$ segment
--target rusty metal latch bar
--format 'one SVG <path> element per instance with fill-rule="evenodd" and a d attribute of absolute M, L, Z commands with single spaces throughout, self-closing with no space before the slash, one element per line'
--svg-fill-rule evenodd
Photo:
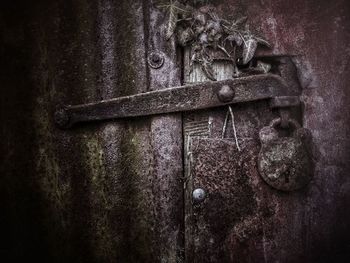
<path fill-rule="evenodd" d="M 55 121 L 60 127 L 65 128 L 71 127 L 75 123 L 81 122 L 112 119 L 160 114 L 195 110 L 216 107 L 230 104 L 260 100 L 265 99 L 271 99 L 282 96 L 286 98 L 290 98 L 297 95 L 290 92 L 285 82 L 281 77 L 271 74 L 263 74 L 221 81 L 217 81 L 193 84 L 153 91 L 93 103 L 62 107 L 55 112 Z M 288 99 L 284 99 L 282 104 L 288 107 Z M 290 99 L 294 104 L 299 98 Z M 278 99 L 273 102 L 278 105 Z"/>

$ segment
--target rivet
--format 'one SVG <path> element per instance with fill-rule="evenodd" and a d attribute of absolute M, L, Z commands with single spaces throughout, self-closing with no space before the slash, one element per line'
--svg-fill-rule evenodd
<path fill-rule="evenodd" d="M 227 85 L 223 85 L 217 94 L 220 101 L 225 103 L 228 102 L 232 101 L 235 95 L 235 93 L 233 89 L 229 86 Z"/>
<path fill-rule="evenodd" d="M 202 202 L 205 198 L 206 194 L 204 190 L 202 188 L 198 188 L 194 190 L 192 194 L 193 198 L 194 201 L 197 202 Z"/>
<path fill-rule="evenodd" d="M 148 58 L 148 63 L 152 68 L 157 69 L 161 67 L 164 63 L 164 54 L 162 52 L 158 51 L 153 51 L 149 53 Z"/>

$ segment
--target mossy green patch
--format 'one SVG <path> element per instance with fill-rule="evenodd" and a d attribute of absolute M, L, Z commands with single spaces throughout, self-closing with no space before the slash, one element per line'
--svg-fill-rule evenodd
<path fill-rule="evenodd" d="M 85 165 L 86 175 L 88 181 L 91 187 L 91 192 L 87 194 L 91 195 L 91 210 L 92 234 L 94 237 L 92 242 L 93 244 L 96 258 L 103 261 L 109 262 L 114 256 L 114 248 L 113 238 L 111 231 L 110 212 L 112 207 L 112 203 L 109 197 L 108 190 L 108 184 L 110 183 L 106 174 L 104 162 L 104 154 L 102 146 L 99 140 L 99 135 L 95 133 L 89 133 L 82 136 L 82 158 Z"/>
<path fill-rule="evenodd" d="M 43 29 L 40 26 L 37 33 L 37 51 L 40 55 L 36 65 L 34 79 L 37 85 L 37 97 L 34 103 L 32 117 L 35 129 L 35 133 L 36 155 L 35 162 L 37 178 L 37 183 L 45 197 L 47 202 L 50 206 L 50 210 L 51 216 L 55 218 L 55 222 L 61 227 L 67 227 L 68 221 L 65 215 L 65 211 L 69 203 L 69 193 L 70 187 L 69 182 L 62 180 L 61 175 L 61 169 L 58 163 L 58 158 L 55 145 L 53 128 L 50 113 L 50 106 L 51 99 L 55 92 L 50 85 L 51 68 L 49 65 L 48 49 L 46 36 Z"/>
<path fill-rule="evenodd" d="M 148 165 L 143 154 L 144 150 L 143 145 L 145 140 L 139 130 L 131 127 L 127 127 L 124 132 L 119 149 L 121 154 L 118 164 L 118 169 L 116 177 L 116 191 L 119 195 L 116 199 L 115 215 L 115 219 L 118 223 L 117 228 L 118 241 L 117 250 L 117 258 L 125 260 L 125 262 L 151 262 L 154 249 L 152 240 L 154 240 L 153 233 L 154 226 L 153 224 L 154 220 L 152 204 L 152 192 L 150 183 L 147 176 Z"/>

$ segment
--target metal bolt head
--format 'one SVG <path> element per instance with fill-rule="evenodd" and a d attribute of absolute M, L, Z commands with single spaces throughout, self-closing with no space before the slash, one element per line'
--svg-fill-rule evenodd
<path fill-rule="evenodd" d="M 194 190 L 192 194 L 193 198 L 194 201 L 197 202 L 202 202 L 205 198 L 206 194 L 204 190 L 202 188 L 198 188 Z"/>
<path fill-rule="evenodd" d="M 148 59 L 148 63 L 151 67 L 156 69 L 161 67 L 164 63 L 164 54 L 159 51 L 153 51 L 149 53 Z"/>
<path fill-rule="evenodd" d="M 218 98 L 220 101 L 225 103 L 228 102 L 232 101 L 235 95 L 235 93 L 233 89 L 231 87 L 227 85 L 223 85 L 219 91 L 218 94 Z"/>

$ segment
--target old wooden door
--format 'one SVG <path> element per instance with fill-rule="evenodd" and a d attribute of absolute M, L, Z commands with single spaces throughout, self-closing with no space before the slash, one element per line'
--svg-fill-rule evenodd
<path fill-rule="evenodd" d="M 347 208 L 350 204 L 349 157 L 349 76 L 348 72 L 349 50 L 349 7 L 346 1 L 273 1 L 259 0 L 167 1 L 127 0 L 73 1 L 29 1 L 12 0 L 1 3 L 0 15 L 1 93 L 1 170 L 2 230 L 0 257 L 2 262 L 13 262 L 33 259 L 40 262 L 342 262 L 349 258 L 349 213 Z M 235 20 L 244 17 L 248 18 L 249 29 L 264 37 L 271 44 L 270 48 L 258 48 L 250 65 L 238 66 L 254 87 L 264 86 L 264 82 L 250 76 L 273 76 L 284 81 L 288 91 L 301 99 L 301 104 L 289 110 L 289 116 L 311 131 L 313 141 L 312 148 L 315 167 L 312 180 L 301 189 L 289 192 L 277 190 L 264 181 L 258 170 L 258 156 L 261 146 L 259 131 L 273 120 L 285 116 L 286 112 L 272 107 L 270 98 L 244 101 L 217 102 L 217 97 L 206 93 L 174 93 L 179 103 L 175 105 L 168 96 L 170 110 L 157 100 L 135 105 L 130 96 L 126 99 L 139 116 L 119 119 L 100 109 L 88 108 L 83 122 L 64 130 L 58 127 L 70 121 L 60 110 L 64 105 L 84 105 L 147 92 L 164 90 L 165 97 L 168 88 L 184 85 L 198 91 L 216 90 L 223 83 L 238 83 L 230 60 L 223 51 L 213 55 L 212 72 L 193 57 L 193 46 L 181 35 L 172 34 L 171 17 L 180 14 L 178 3 L 190 5 L 200 15 L 205 13 L 213 19 Z M 244 94 L 244 80 L 234 95 L 240 99 L 240 94 L 265 96 L 265 93 Z M 144 116 L 155 104 L 160 107 L 158 114 Z M 182 46 L 175 40 L 182 37 Z"/>

